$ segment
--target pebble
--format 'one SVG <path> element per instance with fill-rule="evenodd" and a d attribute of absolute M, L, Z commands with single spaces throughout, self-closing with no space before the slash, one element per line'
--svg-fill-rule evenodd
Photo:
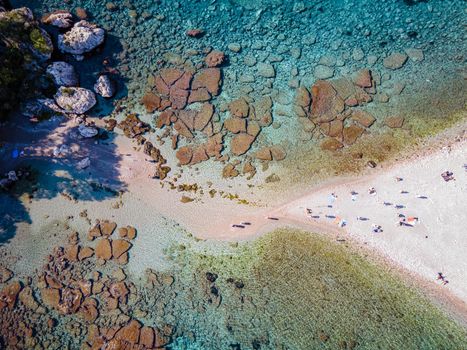
<path fill-rule="evenodd" d="M 228 49 L 233 52 L 238 53 L 242 50 L 241 44 L 237 43 L 232 43 L 228 45 Z"/>

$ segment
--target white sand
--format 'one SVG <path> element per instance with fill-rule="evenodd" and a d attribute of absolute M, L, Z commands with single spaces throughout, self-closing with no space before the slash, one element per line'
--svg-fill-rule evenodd
<path fill-rule="evenodd" d="M 184 240 L 185 235 L 179 235 L 183 227 L 198 237 L 217 240 L 240 240 L 251 239 L 280 226 L 294 225 L 316 232 L 331 233 L 365 244 L 398 265 L 435 284 L 437 273 L 442 272 L 450 282 L 443 288 L 467 303 L 467 236 L 465 226 L 467 218 L 467 203 L 466 199 L 467 173 L 463 166 L 467 161 L 467 144 L 465 140 L 450 152 L 443 150 L 431 155 L 387 169 L 375 170 L 375 175 L 336 181 L 313 190 L 303 197 L 275 208 L 245 206 L 221 197 L 210 198 L 207 193 L 195 202 L 183 204 L 179 201 L 183 193 L 160 187 L 159 182 L 148 177 L 153 170 L 153 165 L 145 160 L 146 156 L 140 151 L 133 150 L 132 141 L 119 136 L 116 140 L 119 153 L 124 155 L 117 168 L 121 180 L 128 184 L 127 193 L 123 195 L 123 207 L 114 210 L 112 206 L 119 198 L 112 198 L 99 201 L 92 200 L 73 203 L 59 196 L 51 199 L 34 200 L 28 207 L 33 224 L 21 224 L 16 236 L 12 239 L 11 246 L 21 252 L 21 247 L 36 247 L 40 236 L 54 220 L 63 220 L 68 215 L 74 215 L 71 226 L 84 231 L 89 227 L 77 214 L 87 208 L 90 219 L 105 218 L 114 220 L 120 225 L 132 224 L 137 227 L 139 234 L 131 253 L 139 258 L 130 260 L 130 268 L 135 272 L 141 272 L 147 267 L 160 267 L 164 247 Z M 242 178 L 227 182 L 219 177 L 221 164 L 215 164 L 216 169 L 185 170 L 179 182 L 193 183 L 199 180 L 212 180 L 216 189 L 241 194 L 250 200 L 259 194 L 257 189 L 249 190 L 242 182 Z M 16 266 L 27 266 L 31 269 L 42 264 L 49 248 L 54 245 L 49 236 L 39 253 L 22 255 Z M 398 213 L 420 217 L 420 223 L 414 227 L 400 227 L 395 225 Z M 339 228 L 333 220 L 324 218 L 327 213 L 347 220 L 347 227 Z M 454 171 L 455 181 L 445 182 L 439 174 L 448 169 Z M 329 193 L 334 193 L 338 196 L 332 208 L 327 208 Z M 403 210 L 383 205 L 383 201 L 404 205 Z M 372 233 L 371 224 L 382 225 L 383 233 Z M 312 219 L 306 215 L 305 208 L 310 208 L 320 219 Z M 368 187 L 375 187 L 378 195 L 372 196 L 367 194 Z M 105 159 L 99 165 L 95 159 L 91 164 L 91 169 L 96 166 L 105 167 Z M 231 224 L 240 224 L 249 221 L 245 228 L 233 228 Z M 351 190 L 359 193 L 355 202 L 351 201 Z M 357 221 L 356 216 L 368 217 L 369 221 Z M 396 175 L 405 179 L 400 182 L 395 181 Z M 425 195 L 428 199 L 419 199 L 416 195 Z M 213 167 L 210 162 L 200 166 Z M 401 194 L 400 190 L 406 190 L 408 194 Z M 203 185 L 205 193 L 210 190 Z M 58 232 L 54 241 L 60 239 Z M 268 216 L 280 219 L 269 220 Z"/>
<path fill-rule="evenodd" d="M 442 285 L 441 281 L 436 280 L 438 271 L 443 273 L 449 283 L 443 287 L 467 303 L 467 169 L 463 169 L 467 161 L 467 142 L 464 141 L 451 151 L 444 149 L 434 154 L 380 172 L 376 175 L 353 179 L 346 179 L 332 185 L 322 186 L 301 198 L 267 212 L 256 213 L 242 219 L 253 224 L 243 228 L 234 229 L 237 235 L 241 234 L 245 238 L 267 231 L 276 226 L 287 225 L 299 226 L 318 232 L 338 234 L 342 239 L 352 239 L 365 245 L 407 270 L 429 281 Z M 414 216 L 419 217 L 419 223 L 413 227 L 397 226 L 399 212 L 407 217 Z M 439 174 L 449 169 L 454 172 L 455 181 L 445 182 Z M 347 226 L 340 228 L 336 219 L 326 218 L 326 214 L 347 220 Z M 216 231 L 225 232 L 232 222 L 239 222 L 241 218 L 235 217 L 221 229 L 217 226 Z M 328 207 L 331 192 L 338 196 L 331 208 Z M 372 224 L 381 225 L 383 232 L 379 233 L 372 232 Z M 373 186 L 377 191 L 376 195 L 369 195 L 367 190 Z M 351 191 L 359 192 L 354 202 L 351 197 Z M 307 214 L 306 208 L 311 208 L 314 218 Z M 278 222 L 267 218 L 268 216 L 278 218 Z M 403 204 L 404 208 L 398 209 L 394 206 Z M 369 220 L 357 220 L 357 215 Z M 396 181 L 396 177 L 401 177 L 404 181 Z M 383 205 L 385 201 L 392 205 Z M 418 198 L 425 195 L 426 199 Z M 401 191 L 409 192 L 404 195 Z"/>

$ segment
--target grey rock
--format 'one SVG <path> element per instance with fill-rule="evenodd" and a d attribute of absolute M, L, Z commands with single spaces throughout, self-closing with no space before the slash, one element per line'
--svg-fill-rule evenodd
<path fill-rule="evenodd" d="M 314 70 L 314 74 L 315 78 L 320 79 L 328 79 L 334 76 L 334 69 L 330 67 L 323 65 L 317 65 Z"/>
<path fill-rule="evenodd" d="M 400 69 L 406 62 L 408 58 L 408 56 L 404 53 L 393 53 L 384 59 L 383 62 L 384 67 L 385 67 L 392 70 Z"/>
<path fill-rule="evenodd" d="M 89 157 L 87 157 L 83 159 L 76 164 L 76 168 L 79 170 L 82 170 L 90 166 L 91 163 Z"/>
<path fill-rule="evenodd" d="M 228 45 L 228 49 L 233 52 L 237 53 L 241 51 L 242 47 L 241 48 L 241 44 L 237 43 L 232 43 Z"/>
<path fill-rule="evenodd" d="M 58 106 L 62 108 L 66 113 L 82 114 L 86 112 L 93 107 L 96 103 L 96 99 L 94 93 L 88 89 L 75 87 L 60 87 L 58 91 L 54 96 L 54 98 Z"/>
<path fill-rule="evenodd" d="M 271 64 L 267 63 L 261 62 L 257 64 L 258 73 L 259 75 L 265 78 L 274 78 L 275 76 L 275 71 L 274 67 Z"/>
<path fill-rule="evenodd" d="M 116 89 L 115 84 L 108 75 L 100 75 L 98 79 L 94 86 L 94 90 L 95 92 L 103 97 L 108 98 L 112 97 L 116 92 Z"/>
<path fill-rule="evenodd" d="M 98 133 L 98 129 L 94 127 L 90 126 L 87 126 L 83 124 L 81 124 L 80 126 L 79 124 L 78 130 L 80 135 L 85 138 L 90 138 L 95 137 Z"/>
<path fill-rule="evenodd" d="M 57 105 L 53 99 L 38 99 L 36 100 L 28 101 L 24 103 L 21 107 L 21 111 L 24 116 L 32 118 L 36 118 L 38 117 L 43 118 L 56 116 L 63 115 L 65 112 Z"/>
<path fill-rule="evenodd" d="M 405 49 L 405 53 L 407 54 L 411 61 L 416 62 L 420 62 L 424 60 L 424 55 L 423 50 L 414 48 L 407 48 L 409 49 Z"/>
<path fill-rule="evenodd" d="M 58 86 L 65 86 L 69 87 L 72 86 L 76 86 L 79 84 L 78 77 L 73 66 L 65 62 L 60 61 L 58 62 L 54 62 L 48 66 L 46 72 L 53 77 L 54 83 Z"/>
<path fill-rule="evenodd" d="M 76 55 L 81 55 L 94 49 L 103 43 L 105 35 L 104 30 L 84 20 L 76 23 L 71 30 L 62 35 L 58 35 L 58 46 L 60 51 Z"/>

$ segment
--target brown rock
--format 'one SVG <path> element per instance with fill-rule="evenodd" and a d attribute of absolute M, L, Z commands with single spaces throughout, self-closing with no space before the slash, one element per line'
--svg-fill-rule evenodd
<path fill-rule="evenodd" d="M 225 60 L 225 55 L 223 52 L 219 51 L 213 50 L 206 56 L 205 61 L 206 65 L 209 67 L 217 67 L 221 65 Z"/>
<path fill-rule="evenodd" d="M 0 293 L 0 309 L 2 308 L 2 304 L 6 305 L 9 309 L 13 309 L 16 303 L 18 295 L 20 292 L 22 288 L 20 282 L 16 281 L 12 282 L 11 282 L 6 286 L 4 287 Z"/>
<path fill-rule="evenodd" d="M 60 302 L 57 307 L 58 311 L 63 314 L 73 314 L 77 312 L 80 307 L 82 300 L 82 294 L 80 290 L 69 288 L 64 288 L 61 292 L 61 297 Z"/>
<path fill-rule="evenodd" d="M 275 161 L 280 161 L 284 159 L 285 159 L 287 154 L 285 150 L 282 146 L 276 145 L 277 146 L 272 146 L 270 149 L 272 156 Z"/>
<path fill-rule="evenodd" d="M 174 128 L 177 132 L 179 135 L 183 136 L 188 139 L 193 139 L 193 137 L 194 137 L 192 133 L 185 123 L 180 120 L 177 120 L 174 124 Z"/>
<path fill-rule="evenodd" d="M 65 248 L 65 256 L 69 261 L 73 262 L 78 261 L 78 257 L 79 247 L 78 245 L 70 245 Z"/>
<path fill-rule="evenodd" d="M 4 283 L 11 279 L 13 276 L 13 272 L 7 268 L 2 266 L 0 266 L 0 283 Z"/>
<path fill-rule="evenodd" d="M 295 104 L 301 107 L 306 111 L 308 110 L 311 103 L 311 97 L 309 92 L 307 88 L 306 88 L 302 86 L 297 89 L 296 94 L 295 100 Z"/>
<path fill-rule="evenodd" d="M 104 238 L 98 241 L 95 248 L 95 254 L 97 258 L 105 260 L 110 260 L 112 257 L 112 250 L 111 243 L 108 239 Z"/>
<path fill-rule="evenodd" d="M 188 99 L 188 103 L 203 102 L 208 101 L 211 99 L 211 95 L 207 89 L 208 88 L 198 88 L 200 89 L 192 90 L 191 91 Z"/>
<path fill-rule="evenodd" d="M 123 254 L 117 259 L 117 263 L 121 265 L 126 265 L 128 262 L 129 256 L 127 252 Z"/>
<path fill-rule="evenodd" d="M 142 103 L 145 107 L 147 112 L 149 113 L 153 113 L 154 111 L 159 109 L 161 105 L 161 97 L 151 92 L 147 92 L 143 97 L 141 101 Z"/>
<path fill-rule="evenodd" d="M 337 140 L 333 138 L 326 138 L 320 145 L 321 149 L 331 151 L 335 151 L 339 149 L 343 148 L 343 144 Z"/>
<path fill-rule="evenodd" d="M 97 237 L 103 236 L 102 235 L 102 234 L 99 224 L 96 224 L 93 228 L 92 227 L 88 233 L 88 237 L 92 238 L 91 239 L 91 240 Z"/>
<path fill-rule="evenodd" d="M 100 223 L 100 227 L 101 231 L 104 236 L 111 236 L 117 226 L 115 222 L 111 222 L 107 220 L 105 220 Z"/>
<path fill-rule="evenodd" d="M 178 160 L 180 165 L 186 165 L 190 163 L 193 156 L 193 151 L 191 147 L 185 146 L 183 147 L 181 147 L 176 153 L 176 157 Z"/>
<path fill-rule="evenodd" d="M 219 157 L 221 156 L 221 152 L 223 149 L 223 138 L 222 134 L 219 133 L 212 136 L 208 139 L 208 141 L 205 146 L 206 152 L 210 157 Z"/>
<path fill-rule="evenodd" d="M 327 81 L 319 80 L 313 86 L 311 90 L 312 96 L 312 105 L 311 116 L 312 120 L 318 123 L 329 122 L 335 119 L 339 113 L 340 113 L 344 110 L 345 106 L 344 102 L 333 87 L 331 83 Z"/>
<path fill-rule="evenodd" d="M 252 136 L 245 133 L 242 133 L 237 135 L 233 137 L 230 145 L 231 151 L 233 154 L 238 156 L 246 153 L 250 148 L 255 139 L 256 138 Z"/>
<path fill-rule="evenodd" d="M 197 164 L 201 162 L 205 161 L 209 159 L 209 157 L 206 152 L 204 145 L 199 145 L 201 146 L 196 147 L 193 152 L 193 156 L 191 162 L 191 164 Z"/>
<path fill-rule="evenodd" d="M 217 96 L 220 92 L 221 80 L 221 72 L 219 68 L 206 68 L 208 69 L 203 69 L 198 72 L 195 76 L 192 83 L 192 90 L 196 90 L 200 88 L 206 88 L 211 95 Z"/>
<path fill-rule="evenodd" d="M 48 288 L 44 288 L 40 290 L 41 298 L 43 302 L 47 307 L 52 308 L 53 308 L 57 309 L 60 302 L 60 292 L 58 289 Z"/>
<path fill-rule="evenodd" d="M 78 257 L 79 260 L 81 261 L 91 257 L 94 255 L 94 250 L 90 247 L 82 247 L 79 252 Z"/>
<path fill-rule="evenodd" d="M 353 82 L 358 86 L 363 88 L 367 88 L 372 87 L 373 83 L 371 72 L 369 69 L 362 69 L 357 72 L 353 77 Z"/>
<path fill-rule="evenodd" d="M 61 283 L 55 278 L 49 275 L 46 275 L 45 278 L 46 282 L 48 287 L 57 289 L 61 289 L 63 287 Z"/>
<path fill-rule="evenodd" d="M 229 163 L 223 169 L 223 170 L 222 174 L 223 178 L 233 178 L 239 175 L 239 171 L 237 170 L 233 164 Z"/>
<path fill-rule="evenodd" d="M 400 68 L 404 65 L 408 58 L 408 56 L 404 53 L 393 53 L 384 59 L 383 62 L 384 67 L 389 68 L 387 69 L 395 70 Z"/>
<path fill-rule="evenodd" d="M 109 293 L 110 293 L 112 297 L 118 299 L 120 302 L 125 303 L 130 292 L 125 283 L 125 282 L 121 281 L 120 282 L 112 283 L 109 289 Z"/>
<path fill-rule="evenodd" d="M 242 98 L 238 98 L 240 99 L 235 100 L 230 103 L 228 107 L 230 112 L 232 116 L 240 118 L 244 118 L 248 117 L 249 111 L 249 106 L 246 100 Z"/>
<path fill-rule="evenodd" d="M 197 28 L 193 29 L 191 29 L 187 31 L 186 30 L 186 35 L 190 37 L 197 38 L 202 37 L 204 34 L 205 33 L 204 30 Z"/>
<path fill-rule="evenodd" d="M 127 233 L 127 238 L 131 240 L 135 239 L 136 237 L 137 232 L 135 228 L 131 226 L 127 226 L 128 234 Z"/>
<path fill-rule="evenodd" d="M 23 305 L 27 308 L 33 311 L 36 311 L 39 307 L 40 306 L 36 300 L 35 299 L 33 293 L 32 288 L 28 286 L 26 286 L 19 294 L 19 299 Z"/>
<path fill-rule="evenodd" d="M 193 75 L 191 72 L 185 71 L 182 76 L 178 79 L 174 85 L 178 88 L 184 90 L 188 90 L 190 87 L 191 82 L 193 77 Z"/>
<path fill-rule="evenodd" d="M 260 133 L 261 129 L 261 128 L 258 122 L 253 120 L 248 120 L 247 128 L 246 132 L 250 135 L 254 137 L 255 137 Z"/>
<path fill-rule="evenodd" d="M 128 229 L 126 227 L 122 227 L 118 229 L 118 234 L 120 238 L 126 238 L 128 233 Z"/>
<path fill-rule="evenodd" d="M 155 336 L 154 331 L 151 327 L 143 326 L 141 329 L 140 334 L 140 338 L 139 343 L 144 346 L 148 348 L 153 348 L 154 344 Z"/>
<path fill-rule="evenodd" d="M 345 104 L 350 107 L 354 107 L 358 105 L 358 100 L 354 97 L 350 97 L 345 100 Z"/>
<path fill-rule="evenodd" d="M 224 127 L 230 132 L 236 134 L 241 132 L 245 133 L 247 130 L 246 124 L 247 125 L 246 119 L 232 117 L 227 119 L 224 122 Z"/>
<path fill-rule="evenodd" d="M 255 152 L 255 158 L 262 160 L 270 161 L 273 159 L 270 147 L 265 147 Z"/>
<path fill-rule="evenodd" d="M 405 119 L 403 118 L 405 117 L 397 116 L 390 116 L 392 117 L 387 117 L 385 120 L 385 125 L 391 128 L 401 128 L 403 125 Z"/>
<path fill-rule="evenodd" d="M 187 104 L 188 102 L 189 91 L 181 89 L 180 89 L 175 85 L 170 88 L 170 95 L 169 99 L 171 103 L 173 108 L 179 110 L 183 109 Z"/>
<path fill-rule="evenodd" d="M 363 134 L 364 130 L 362 127 L 355 125 L 351 125 L 348 127 L 344 128 L 343 133 L 343 139 L 345 144 L 350 145 L 351 145 Z"/>
<path fill-rule="evenodd" d="M 132 344 L 137 344 L 139 340 L 140 336 L 140 333 L 141 325 L 138 321 L 134 320 L 131 320 L 126 326 L 121 329 L 116 333 L 115 338 L 118 340 L 123 340 Z"/>
<path fill-rule="evenodd" d="M 111 241 L 112 249 L 112 256 L 114 259 L 118 259 L 119 257 L 130 249 L 132 245 L 131 243 L 123 239 L 116 239 Z"/>
<path fill-rule="evenodd" d="M 155 87 L 157 92 L 162 95 L 167 96 L 169 95 L 170 89 L 162 78 L 161 76 L 156 76 L 155 79 Z"/>
<path fill-rule="evenodd" d="M 200 131 L 204 129 L 211 120 L 214 113 L 214 107 L 212 104 L 208 103 L 204 103 L 200 110 L 196 115 L 195 119 L 194 120 L 194 130 L 198 130 Z"/>
<path fill-rule="evenodd" d="M 156 121 L 156 127 L 160 129 L 161 128 L 164 126 L 170 126 L 172 122 L 177 120 L 177 118 L 174 111 L 173 110 L 169 110 L 161 113 L 158 117 Z"/>
<path fill-rule="evenodd" d="M 170 87 L 175 84 L 176 81 L 181 78 L 184 72 L 185 71 L 177 69 L 171 68 L 165 68 L 160 71 L 160 76 L 168 87 Z"/>
<path fill-rule="evenodd" d="M 376 120 L 371 114 L 365 111 L 361 110 L 353 110 L 351 119 L 355 121 L 361 125 L 367 128 L 371 126 Z"/>
<path fill-rule="evenodd" d="M 96 300 L 92 298 L 86 298 L 81 305 L 80 309 L 79 310 L 79 314 L 87 323 L 91 323 L 95 321 L 98 318 L 99 314 L 97 307 L 97 305 L 98 305 Z"/>

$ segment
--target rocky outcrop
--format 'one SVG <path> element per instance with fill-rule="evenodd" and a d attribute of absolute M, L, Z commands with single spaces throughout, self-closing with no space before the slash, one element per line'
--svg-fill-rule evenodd
<path fill-rule="evenodd" d="M 84 88 L 70 87 L 61 87 L 58 91 L 54 96 L 54 98 L 58 106 L 62 108 L 66 113 L 79 114 L 83 114 L 92 108 L 96 104 L 96 100 L 95 96 L 93 92 Z"/>
<path fill-rule="evenodd" d="M 105 33 L 104 30 L 84 20 L 82 20 L 74 24 L 71 30 L 58 36 L 58 47 L 62 52 L 77 55 L 82 55 L 93 50 L 104 42 Z"/>
<path fill-rule="evenodd" d="M 79 85 L 79 80 L 74 68 L 71 64 L 61 61 L 51 63 L 47 68 L 46 71 L 52 78 L 54 82 L 57 86 L 61 86 L 70 87 Z"/>
<path fill-rule="evenodd" d="M 40 28 L 38 23 L 34 18 L 31 10 L 24 8 L 20 8 L 9 11 L 0 12 L 0 26 L 1 30 L 0 41 L 0 118 L 6 117 L 10 111 L 14 109 L 18 104 L 20 99 L 25 100 L 33 97 L 36 91 L 41 89 L 39 76 L 43 73 L 42 63 L 51 57 L 53 49 L 52 43 L 49 36 L 44 30 Z"/>

